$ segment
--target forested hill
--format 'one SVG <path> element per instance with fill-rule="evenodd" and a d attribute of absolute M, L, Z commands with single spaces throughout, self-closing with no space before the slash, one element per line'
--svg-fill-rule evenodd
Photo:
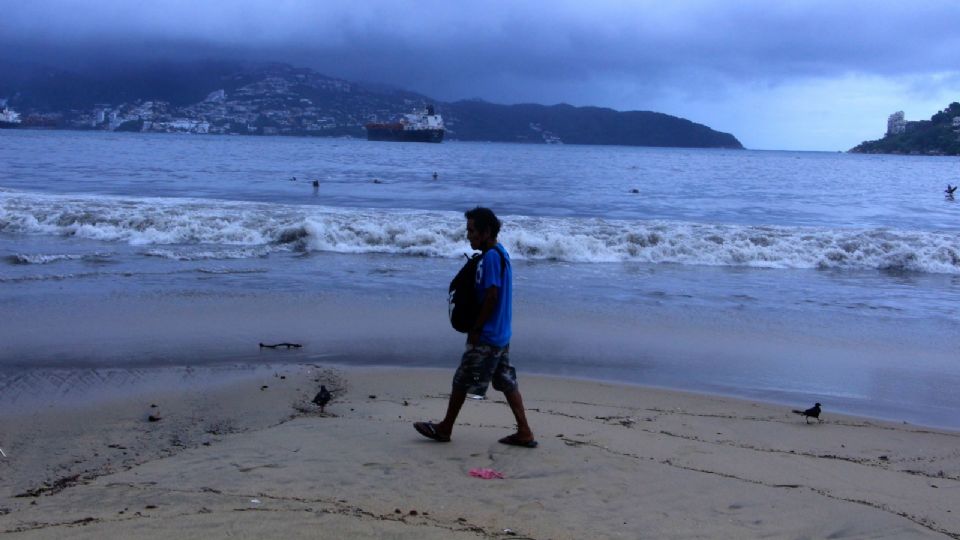
<path fill-rule="evenodd" d="M 960 119 L 960 103 L 954 101 L 949 106 L 933 115 L 930 120 L 912 121 L 905 122 L 900 133 L 888 133 L 881 139 L 863 142 L 849 151 L 855 153 L 915 154 L 936 155 L 960 155 Z"/>
<path fill-rule="evenodd" d="M 214 62 L 115 66 L 68 70 L 1 62 L 0 98 L 24 117 L 24 127 L 36 126 L 67 129 L 118 129 L 128 131 L 165 131 L 188 130 L 211 133 L 266 134 L 365 137 L 364 124 L 373 121 L 385 121 L 432 103 L 447 123 L 447 140 L 649 146 L 743 148 L 734 136 L 685 119 L 649 111 L 621 112 L 604 108 L 563 105 L 501 105 L 475 100 L 446 103 L 409 91 L 330 78 L 312 70 L 281 64 L 252 64 L 218 61 Z"/>
<path fill-rule="evenodd" d="M 704 125 L 661 113 L 646 111 L 621 112 L 606 108 L 590 107 L 575 107 L 565 104 L 549 106 L 531 104 L 515 105 L 500 105 L 479 101 L 460 101 L 444 105 L 452 122 L 451 128 L 458 139 L 516 142 L 558 142 L 578 144 L 689 147 L 743 148 L 741 144 L 733 135 L 716 131 Z"/>

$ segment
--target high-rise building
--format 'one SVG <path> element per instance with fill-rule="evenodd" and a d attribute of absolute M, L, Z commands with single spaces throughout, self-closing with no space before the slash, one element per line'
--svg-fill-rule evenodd
<path fill-rule="evenodd" d="M 904 113 L 903 111 L 898 111 L 888 116 L 887 129 L 887 135 L 903 134 L 906 130 L 906 123 Z"/>

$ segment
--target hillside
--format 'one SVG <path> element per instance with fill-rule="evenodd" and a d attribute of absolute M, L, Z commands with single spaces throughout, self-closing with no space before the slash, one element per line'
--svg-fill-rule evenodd
<path fill-rule="evenodd" d="M 505 106 L 478 101 L 460 101 L 444 105 L 452 121 L 453 136 L 462 140 L 479 140 L 538 143 L 558 140 L 570 144 L 625 145 L 640 146 L 743 148 L 740 142 L 732 135 L 715 131 L 706 126 L 661 113 L 642 111 L 619 112 L 608 108 L 586 107 L 575 107 L 565 104 L 550 106 L 530 104 Z"/>
<path fill-rule="evenodd" d="M 888 133 L 881 139 L 864 142 L 849 151 L 855 153 L 865 153 L 947 155 L 960 155 L 960 121 L 955 121 L 960 115 L 960 103 L 954 101 L 949 106 L 933 115 L 929 120 L 910 122 L 905 122 L 901 133 Z"/>
<path fill-rule="evenodd" d="M 245 64 L 233 62 L 206 62 L 183 64 L 130 65 L 71 71 L 16 64 L 0 66 L 7 75 L 0 83 L 0 96 L 25 117 L 24 126 L 132 131 L 300 135 L 365 137 L 363 125 L 372 121 L 387 121 L 428 103 L 435 104 L 448 126 L 447 140 L 653 146 L 743 148 L 734 136 L 682 118 L 649 111 L 618 112 L 612 109 L 563 105 L 499 105 L 477 100 L 444 103 L 419 94 L 377 85 L 366 85 L 328 77 L 311 70 L 282 64 Z"/>

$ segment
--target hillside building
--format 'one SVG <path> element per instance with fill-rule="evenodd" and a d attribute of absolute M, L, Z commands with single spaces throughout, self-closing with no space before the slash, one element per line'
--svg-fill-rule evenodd
<path fill-rule="evenodd" d="M 905 116 L 903 111 L 898 111 L 888 116 L 887 131 L 886 133 L 888 136 L 901 134 L 906 131 L 906 123 Z"/>

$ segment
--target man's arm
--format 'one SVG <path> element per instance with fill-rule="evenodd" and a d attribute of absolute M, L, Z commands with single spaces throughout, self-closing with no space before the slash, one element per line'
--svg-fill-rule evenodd
<path fill-rule="evenodd" d="M 479 339 L 484 325 L 491 317 L 497 305 L 499 294 L 499 288 L 496 286 L 489 286 L 486 290 L 477 319 L 470 331 L 468 335 L 468 343 L 475 346 L 479 344 Z"/>

